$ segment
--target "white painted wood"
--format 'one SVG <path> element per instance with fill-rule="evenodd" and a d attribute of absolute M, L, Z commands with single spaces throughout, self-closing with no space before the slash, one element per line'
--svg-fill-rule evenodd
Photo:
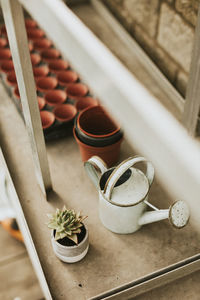
<path fill-rule="evenodd" d="M 191 59 L 191 64 L 189 78 L 186 95 L 186 102 L 184 106 L 183 123 L 184 125 L 187 129 L 190 135 L 195 136 L 198 119 L 198 117 L 200 109 L 200 7 L 199 7 L 197 23 L 194 40 L 193 53 Z"/>
<path fill-rule="evenodd" d="M 45 297 L 45 299 L 49 300 L 53 300 L 52 299 L 46 280 L 39 260 L 36 249 L 33 242 L 23 211 L 18 197 L 14 186 L 8 169 L 1 149 L 0 147 L 0 163 L 3 167 L 5 171 L 6 175 L 7 187 L 8 195 L 11 202 L 13 208 L 16 214 L 16 217 L 20 230 L 22 233 L 27 250 L 37 276 L 41 287 Z"/>
<path fill-rule="evenodd" d="M 49 1 L 47 0 L 19 0 L 41 25 L 62 52 L 70 61 L 86 80 L 109 110 L 120 120 L 131 143 L 139 152 L 143 154 L 152 161 L 163 184 L 169 193 L 192 204 L 191 209 L 194 217 L 196 217 L 196 226 L 199 226 L 199 217 L 200 167 L 199 146 L 193 139 L 189 137 L 185 131 L 179 124 L 144 88 L 123 66 L 82 24 L 65 6 L 60 0 Z M 159 278 L 160 274 L 152 274 L 141 279 L 141 283 L 137 282 L 134 283 L 140 291 L 148 290 L 182 276 L 198 269 L 199 269 L 199 257 L 195 257 L 193 262 L 185 260 L 175 266 L 174 273 L 171 277 Z M 113 299 L 119 296 L 118 299 L 123 295 L 116 295 L 117 291 L 113 291 L 114 294 Z M 133 291 L 128 292 L 125 299 L 133 295 Z M 148 285 L 148 279 L 153 279 L 153 275 L 155 280 Z M 170 272 L 174 270 L 166 269 Z M 122 289 L 129 288 L 128 286 Z"/>
<path fill-rule="evenodd" d="M 193 218 L 199 225 L 199 217 L 200 209 L 199 205 L 200 183 L 200 158 L 199 153 L 200 149 L 199 144 L 189 137 L 184 129 L 132 75 L 82 23 L 60 0 L 50 1 L 46 0 L 42 1 L 38 0 L 19 0 L 46 32 L 60 50 L 96 93 L 101 100 L 117 119 L 121 121 L 130 142 L 138 152 L 142 154 L 153 162 L 158 176 L 164 187 L 174 198 L 187 201 L 191 207 L 193 214 Z"/>
<path fill-rule="evenodd" d="M 51 189 L 52 186 L 46 152 L 44 137 L 41 122 L 36 94 L 35 83 L 33 75 L 26 33 L 22 8 L 18 1 L 12 0 L 2 0 L 1 3 L 8 36 L 10 46 L 14 63 L 22 104 L 27 130 L 29 135 L 36 169 L 36 174 L 40 186 L 44 194 L 46 194 L 46 190 Z"/>
<path fill-rule="evenodd" d="M 98 300 L 103 299 L 108 300 L 125 300 L 132 299 L 137 296 L 142 294 L 178 279 L 188 275 L 200 269 L 200 255 L 198 254 L 185 260 L 175 264 L 171 265 L 166 268 L 157 271 L 127 284 L 128 285 L 121 286 L 101 294 L 94 297 L 90 298 L 90 300 Z"/>

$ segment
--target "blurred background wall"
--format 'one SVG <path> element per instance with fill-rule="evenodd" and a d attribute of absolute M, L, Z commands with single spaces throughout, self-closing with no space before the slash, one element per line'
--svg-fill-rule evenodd
<path fill-rule="evenodd" d="M 125 28 L 136 40 L 164 74 L 183 96 L 185 95 L 186 85 L 187 83 L 193 44 L 195 27 L 197 19 L 198 1 L 196 0 L 143 0 L 102 0 L 104 3 Z"/>

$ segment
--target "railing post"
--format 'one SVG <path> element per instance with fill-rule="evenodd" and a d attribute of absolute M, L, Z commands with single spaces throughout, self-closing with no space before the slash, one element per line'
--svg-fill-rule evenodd
<path fill-rule="evenodd" d="M 188 131 L 190 135 L 195 136 L 198 119 L 198 117 L 200 109 L 200 5 L 199 7 L 198 16 L 196 30 L 195 29 L 195 34 L 193 50 L 191 65 L 188 84 L 187 88 L 186 97 L 186 102 L 184 106 L 183 120 L 183 124 L 186 128 Z"/>
<path fill-rule="evenodd" d="M 2 0 L 1 3 L 2 8 L 7 32 L 15 69 L 19 89 L 25 121 L 30 140 L 38 182 L 44 194 L 46 195 L 46 191 L 52 188 L 51 180 L 44 138 L 41 122 L 38 105 L 34 79 L 31 62 L 25 25 L 22 7 L 18 0 Z"/>

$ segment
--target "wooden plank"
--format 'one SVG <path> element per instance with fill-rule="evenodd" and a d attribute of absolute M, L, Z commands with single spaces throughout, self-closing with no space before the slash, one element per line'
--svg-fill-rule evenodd
<path fill-rule="evenodd" d="M 194 40 L 193 53 L 191 59 L 191 64 L 188 84 L 187 87 L 186 98 L 186 102 L 184 108 L 183 119 L 183 123 L 184 125 L 187 129 L 190 135 L 195 136 L 198 119 L 198 117 L 200 109 L 200 9 L 199 7 L 198 14 L 197 25 L 196 27 Z"/>
<path fill-rule="evenodd" d="M 0 299 L 8 300 L 17 298 L 18 297 L 21 299 L 38 300 L 43 298 L 43 295 L 36 277 L 34 273 L 29 259 L 27 255 L 17 259 L 11 263 L 5 264 L 7 265 L 0 266 Z"/>
<path fill-rule="evenodd" d="M 94 297 L 90 298 L 90 300 L 99 300 L 103 299 L 108 300 L 124 300 L 132 298 L 142 294 L 178 279 L 188 275 L 200 269 L 200 254 L 195 256 L 187 259 L 183 261 L 173 265 L 169 266 L 166 268 L 153 273 L 143 277 L 128 284 L 122 287 L 108 291 L 107 292 Z"/>
<path fill-rule="evenodd" d="M 22 104 L 26 124 L 29 135 L 35 164 L 36 174 L 40 187 L 45 195 L 45 190 L 51 189 L 52 187 L 48 163 L 47 158 L 43 132 L 41 122 L 36 93 L 35 84 L 29 52 L 26 32 L 22 8 L 18 1 L 12 0 L 3 0 L 1 3 L 8 36 L 10 46 L 14 63 Z"/>
<path fill-rule="evenodd" d="M 98 193 L 85 173 L 78 148 L 72 136 L 59 140 L 55 143 L 51 143 L 47 146 L 48 154 L 55 190 L 51 195 L 49 202 L 40 200 L 41 193 L 36 184 L 34 175 L 29 172 L 34 163 L 25 154 L 30 152 L 24 125 L 13 104 L 0 86 L 1 101 L 0 110 L 0 138 L 5 157 L 23 209 L 44 273 L 52 295 L 53 299 L 86 299 L 141 277 L 178 261 L 194 255 L 199 252 L 199 246 L 200 238 L 198 233 L 190 224 L 182 230 L 176 230 L 169 225 L 167 220 L 159 223 L 149 224 L 136 233 L 129 235 L 120 235 L 114 234 L 102 226 L 98 216 Z M 52 249 L 50 239 L 50 232 L 46 225 L 47 219 L 46 213 L 54 211 L 57 207 L 61 208 L 64 204 L 68 207 L 83 211 L 88 217 L 86 221 L 89 229 L 90 237 L 90 248 L 87 256 L 79 263 L 70 265 L 61 263 L 55 256 Z M 151 189 L 151 202 L 160 208 L 167 208 L 172 201 L 155 181 Z M 124 141 L 121 151 L 120 161 L 137 153 Z M 13 122 L 10 122 L 10 116 L 13 116 Z M 16 139 L 20 142 L 16 146 Z"/>
<path fill-rule="evenodd" d="M 152 161 L 157 171 L 158 176 L 163 185 L 170 194 L 175 198 L 184 200 L 188 202 L 198 224 L 200 209 L 199 205 L 200 183 L 200 166 L 199 145 L 191 138 L 187 134 L 184 129 L 158 102 L 107 49 L 82 23 L 61 1 L 19 0 L 47 33 L 64 55 L 92 88 L 96 94 L 115 117 L 120 120 L 130 142 L 138 151 Z M 173 170 L 176 170 L 176 176 L 172 176 Z"/>
<path fill-rule="evenodd" d="M 49 290 L 40 262 L 38 258 L 37 252 L 30 233 L 21 205 L 17 194 L 8 170 L 4 157 L 1 148 L 0 150 L 0 158 L 1 164 L 4 168 L 6 173 L 7 182 L 7 186 L 9 198 L 11 200 L 12 206 L 16 214 L 16 218 L 20 229 L 23 235 L 25 244 L 34 268 L 40 284 L 44 294 L 47 300 L 52 300 Z"/>
<path fill-rule="evenodd" d="M 1 245 L 6 245 L 6 247 L 0 247 L 0 265 L 6 261 L 7 262 L 11 260 L 15 259 L 16 256 L 20 256 L 25 254 L 26 252 L 24 245 L 20 242 L 16 240 L 8 234 L 8 232 L 4 230 L 2 226 L 0 224 L 0 235 Z"/>

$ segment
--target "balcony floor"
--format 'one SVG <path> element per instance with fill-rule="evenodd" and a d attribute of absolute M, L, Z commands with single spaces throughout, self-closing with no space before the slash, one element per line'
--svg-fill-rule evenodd
<path fill-rule="evenodd" d="M 48 203 L 44 198 L 36 182 L 29 143 L 23 122 L 16 110 L 14 105 L 0 84 L 0 138 L 3 151 L 14 183 L 43 269 L 52 295 L 53 299 L 87 299 L 111 289 L 127 283 L 147 274 L 199 253 L 200 236 L 190 224 L 182 230 L 177 230 L 170 226 L 168 220 L 144 226 L 140 231 L 130 235 L 118 235 L 110 232 L 103 227 L 99 220 L 98 213 L 98 194 L 85 173 L 76 143 L 72 136 L 47 144 L 47 151 L 54 191 L 48 195 Z M 46 213 L 54 211 L 57 206 L 61 208 L 64 204 L 77 210 L 82 210 L 83 214 L 88 215 L 87 224 L 90 236 L 90 249 L 85 259 L 78 263 L 69 265 L 61 262 L 55 257 L 51 247 L 49 230 L 45 224 L 47 220 Z M 156 180 L 150 192 L 151 203 L 161 208 L 167 208 L 175 199 L 170 199 Z M 132 155 L 138 154 L 125 141 L 122 146 L 120 161 Z M 200 276 L 200 272 L 196 275 L 192 275 L 186 279 L 186 285 L 189 289 L 190 283 L 194 284 L 194 293 L 198 292 L 197 281 Z M 179 296 L 173 296 L 171 291 L 175 290 L 174 284 L 170 284 L 170 298 L 175 299 L 184 299 L 180 281 L 178 290 Z M 162 288 L 147 294 L 146 299 L 166 299 L 158 295 L 162 294 Z M 156 83 L 148 79 L 153 87 L 155 84 L 154 93 L 160 94 L 160 98 L 167 99 Z M 88 11 L 86 4 L 82 11 L 85 16 Z M 98 27 L 101 18 L 97 16 L 96 25 Z M 140 66 L 135 63 L 138 69 L 138 74 L 142 73 Z M 167 296 L 168 287 L 164 288 Z M 137 299 L 145 299 L 143 295 Z M 91 17 L 93 11 L 89 8 Z"/>

